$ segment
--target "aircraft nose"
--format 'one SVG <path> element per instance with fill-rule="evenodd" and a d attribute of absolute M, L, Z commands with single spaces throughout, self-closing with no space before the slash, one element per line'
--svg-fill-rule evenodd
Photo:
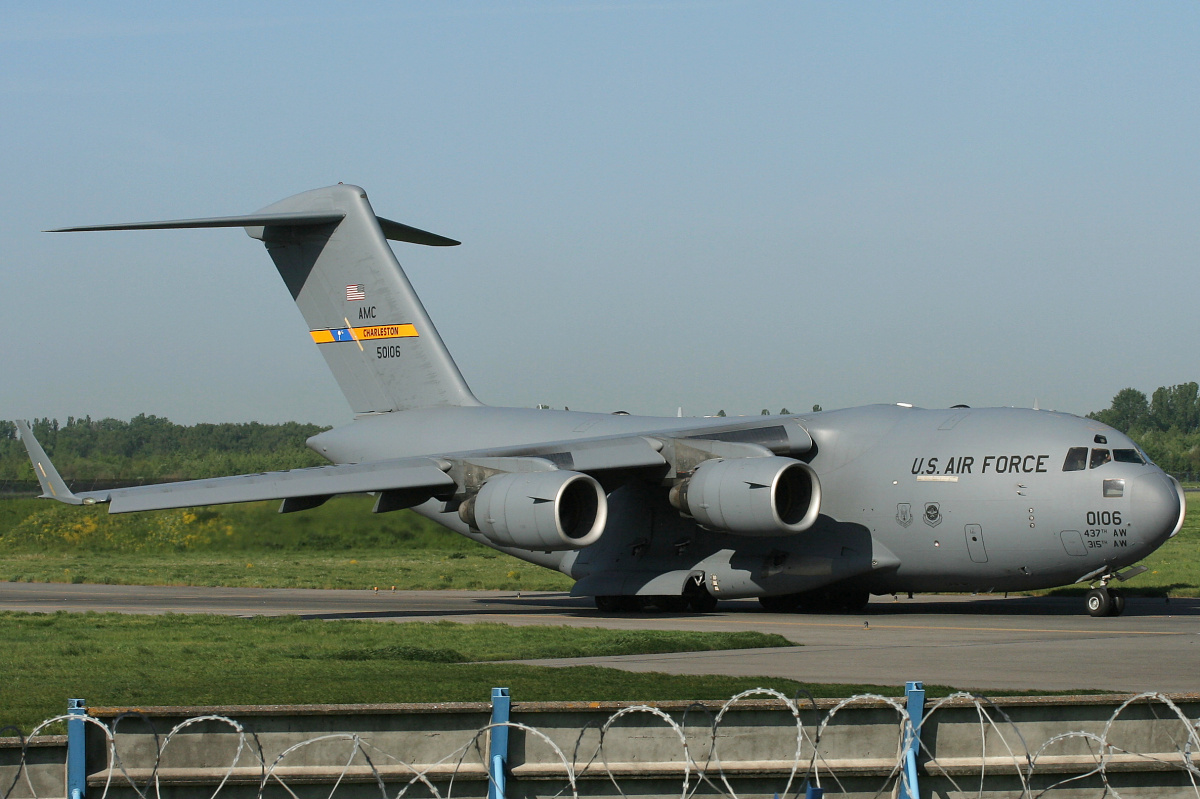
<path fill-rule="evenodd" d="M 1172 477 L 1162 472 L 1139 476 L 1132 485 L 1131 506 L 1135 523 L 1140 527 L 1146 542 L 1160 543 L 1178 533 L 1182 526 L 1186 509 L 1184 495 L 1180 484 Z"/>

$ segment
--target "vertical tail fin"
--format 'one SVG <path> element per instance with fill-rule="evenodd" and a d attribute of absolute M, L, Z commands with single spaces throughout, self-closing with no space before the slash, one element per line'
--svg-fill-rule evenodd
<path fill-rule="evenodd" d="M 358 413 L 402 410 L 434 406 L 478 405 L 385 239 L 390 238 L 440 246 L 459 243 L 376 217 L 362 188 L 345 184 L 302 193 L 263 209 L 260 214 L 344 212 L 341 222 L 306 225 L 270 225 L 246 228 L 249 235 L 262 240 L 303 315 L 316 342 L 352 408 Z"/>
<path fill-rule="evenodd" d="M 377 217 L 361 187 L 341 184 L 298 194 L 246 216 L 71 228 L 61 231 L 152 229 L 243 226 L 251 237 L 263 241 L 346 398 L 356 413 L 383 412 L 438 406 L 479 406 L 388 244 L 387 239 L 437 246 L 455 245 L 459 242 Z"/>

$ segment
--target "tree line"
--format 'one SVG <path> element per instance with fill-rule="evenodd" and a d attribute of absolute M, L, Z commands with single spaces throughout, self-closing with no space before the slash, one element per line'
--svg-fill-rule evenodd
<path fill-rule="evenodd" d="M 35 419 L 31 424 L 35 435 L 67 482 L 97 481 L 116 483 L 202 478 L 318 465 L 327 462 L 304 445 L 307 438 L 329 428 L 293 422 L 278 424 L 234 423 L 178 425 L 163 417 L 141 414 L 127 421 L 110 418 L 98 419 L 68 417 L 66 424 L 50 418 Z M 0 481 L 31 481 L 35 479 L 23 444 L 18 439 L 15 422 L 0 420 Z"/>
<path fill-rule="evenodd" d="M 1143 392 L 1134 388 L 1124 388 L 1115 395 L 1109 408 L 1088 414 L 1089 418 L 1102 422 L 1126 433 L 1137 442 L 1160 467 L 1169 472 L 1200 472 L 1200 385 L 1196 381 L 1157 388 L 1149 397 Z"/>

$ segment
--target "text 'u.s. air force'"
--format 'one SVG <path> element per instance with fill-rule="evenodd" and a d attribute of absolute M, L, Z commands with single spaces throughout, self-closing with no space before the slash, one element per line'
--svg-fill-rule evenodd
<path fill-rule="evenodd" d="M 931 457 L 919 457 L 914 459 L 910 472 L 915 475 L 927 475 L 1000 474 L 1044 473 L 1048 471 L 1046 465 L 1050 455 L 987 455 L 980 458 L 973 456 L 952 456 L 947 458 Z"/>

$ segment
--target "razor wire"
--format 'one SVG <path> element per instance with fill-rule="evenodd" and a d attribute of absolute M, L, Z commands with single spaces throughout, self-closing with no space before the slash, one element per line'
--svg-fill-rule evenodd
<path fill-rule="evenodd" d="M 1109 771 L 1128 771 L 1131 765 L 1186 774 L 1191 793 L 1200 799 L 1200 718 L 1192 719 L 1170 697 L 1158 692 L 1140 693 L 1121 702 L 1097 732 L 1078 729 L 1055 734 L 1036 746 L 999 703 L 983 695 L 961 692 L 928 703 L 920 722 L 914 726 L 902 699 L 872 694 L 855 695 L 822 710 L 812 695 L 789 697 L 770 688 L 756 688 L 734 695 L 716 710 L 695 702 L 677 717 L 649 704 L 630 705 L 612 713 L 602 721 L 590 721 L 577 730 L 569 755 L 548 731 L 516 721 L 490 723 L 462 733 L 470 739 L 432 761 L 415 762 L 372 742 L 372 734 L 347 732 L 320 734 L 295 742 L 273 756 L 267 755 L 259 734 L 237 718 L 210 714 L 186 718 L 160 736 L 150 717 L 136 711 L 121 713 L 109 722 L 90 716 L 59 715 L 41 722 L 27 738 L 18 734 L 21 751 L 14 776 L 0 783 L 0 799 L 19 796 L 40 797 L 28 761 L 30 742 L 53 724 L 74 720 L 90 725 L 102 739 L 107 760 L 102 784 L 94 777 L 88 796 L 106 797 L 118 788 L 131 790 L 141 799 L 161 799 L 173 780 L 162 773 L 163 758 L 190 728 L 206 723 L 226 727 L 236 743 L 227 764 L 207 768 L 208 780 L 189 784 L 211 788 L 210 799 L 217 799 L 233 785 L 257 784 L 255 795 L 262 798 L 269 789 L 280 789 L 293 799 L 301 797 L 291 783 L 311 785 L 312 779 L 288 770 L 288 761 L 309 749 L 341 744 L 335 759 L 330 751 L 319 765 L 331 799 L 353 786 L 353 795 L 377 791 L 380 799 L 402 799 L 418 785 L 436 799 L 453 799 L 462 780 L 471 785 L 493 781 L 486 750 L 490 731 L 505 726 L 545 745 L 562 776 L 536 778 L 548 788 L 537 795 L 578 799 L 580 779 L 608 779 L 619 797 L 645 795 L 633 786 L 639 779 L 614 766 L 609 750 L 622 735 L 645 737 L 646 726 L 621 726 L 617 723 L 642 714 L 667 729 L 667 739 L 679 741 L 676 759 L 646 761 L 661 767 L 653 779 L 678 779 L 680 799 L 693 799 L 703 788 L 715 795 L 740 799 L 738 780 L 755 779 L 754 795 L 761 795 L 764 776 L 739 767 L 738 774 L 729 774 L 721 754 L 725 721 L 747 700 L 767 698 L 755 711 L 774 709 L 790 714 L 795 746 L 789 757 L 772 762 L 772 773 L 787 771 L 770 790 L 782 799 L 799 799 L 810 785 L 828 792 L 878 796 L 910 796 L 904 764 L 905 751 L 916 740 L 925 778 L 940 777 L 960 796 L 985 796 L 987 778 L 1000 773 L 1017 776 L 1020 796 L 1032 799 L 1077 788 L 1082 780 L 1098 780 L 1102 795 L 1121 799 Z M 827 745 L 829 732 L 838 728 L 839 715 L 862 704 L 894 713 L 895 754 L 875 760 L 875 790 L 847 786 L 840 773 L 851 760 Z M 947 766 L 920 733 L 948 707 L 974 709 L 979 741 L 978 753 Z M 1114 741 L 1114 726 L 1135 705 L 1163 709 L 1152 719 L 1179 725 L 1170 751 L 1140 752 Z M 119 743 L 133 721 L 145 724 L 153 740 L 153 762 L 133 767 L 122 761 Z M 1074 756 L 1075 770 L 1067 774 L 1051 753 L 1073 743 L 1086 754 Z M 815 724 L 805 724 L 804 708 L 818 719 Z M 563 728 L 554 728 L 560 741 L 565 738 Z"/>

